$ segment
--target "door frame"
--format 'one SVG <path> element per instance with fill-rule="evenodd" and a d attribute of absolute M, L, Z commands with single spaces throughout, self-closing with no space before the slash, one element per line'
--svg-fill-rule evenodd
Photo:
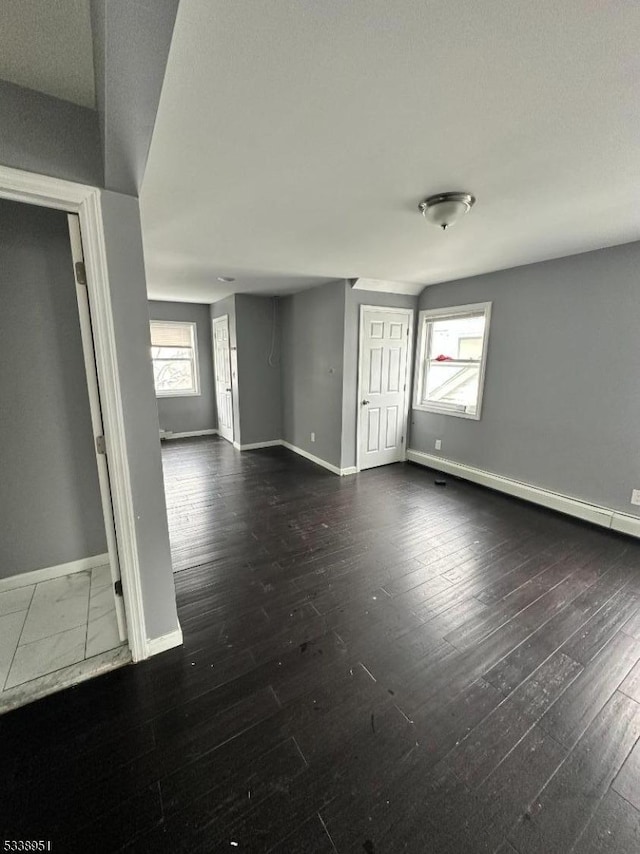
<path fill-rule="evenodd" d="M 360 459 L 361 415 L 362 381 L 364 330 L 364 318 L 366 310 L 381 313 L 399 313 L 406 314 L 408 319 L 408 326 L 407 359 L 405 373 L 405 382 L 403 416 L 403 425 L 404 445 L 402 461 L 406 461 L 407 457 L 408 435 L 408 419 L 411 396 L 411 377 L 414 335 L 415 310 L 403 307 L 380 306 L 360 304 L 359 318 L 358 353 L 358 373 L 356 406 L 357 412 L 356 425 L 356 471 L 361 472 Z"/>
<path fill-rule="evenodd" d="M 77 214 L 67 214 L 78 309 L 81 338 L 87 384 L 91 424 L 93 434 L 98 480 L 105 530 L 113 594 L 120 642 L 127 640 L 127 627 L 123 596 L 116 594 L 116 584 L 122 580 L 119 565 L 116 534 L 107 457 L 105 452 L 99 449 L 99 441 L 104 439 L 104 428 L 95 356 L 95 349 L 87 285 L 77 273 L 77 263 L 84 264 L 84 257 L 79 218 Z"/>
<path fill-rule="evenodd" d="M 216 389 L 216 409 L 218 421 L 218 435 L 235 446 L 235 419 L 233 401 L 233 373 L 231 357 L 232 353 L 230 334 L 230 319 L 228 313 L 212 319 L 212 343 L 214 367 L 214 385 Z M 226 321 L 227 329 L 227 338 L 229 346 L 229 371 L 232 400 L 231 401 L 231 438 L 229 439 L 220 432 L 220 422 L 219 418 L 217 394 L 216 359 L 216 338 L 215 331 L 216 323 Z"/>
<path fill-rule="evenodd" d="M 123 414 L 123 409 L 109 281 L 101 203 L 101 189 L 0 165 L 0 198 L 78 214 L 82 236 L 89 303 L 94 341 L 95 358 L 103 418 L 106 449 L 109 460 L 109 479 L 117 538 L 118 557 L 123 584 L 129 648 L 134 662 L 147 658 L 152 653 L 147 636 L 143 602 L 132 490 Z"/>

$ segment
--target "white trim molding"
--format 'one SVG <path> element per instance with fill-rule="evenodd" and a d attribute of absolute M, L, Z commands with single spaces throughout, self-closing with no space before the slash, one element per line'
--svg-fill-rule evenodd
<path fill-rule="evenodd" d="M 275 440 L 270 440 L 263 442 L 251 443 L 242 445 L 234 442 L 234 447 L 241 451 L 253 450 L 272 447 L 278 446 L 282 446 L 282 440 L 277 439 Z"/>
<path fill-rule="evenodd" d="M 120 568 L 123 584 L 123 594 L 127 619 L 128 641 L 134 663 L 149 656 L 148 649 L 134 507 L 118 364 L 102 213 L 99 190 L 94 190 L 79 209 L 88 290 L 106 445 Z"/>
<path fill-rule="evenodd" d="M 281 440 L 280 444 L 287 449 L 328 470 L 337 475 L 342 476 L 356 474 L 356 467 L 350 467 L 342 469 L 284 440 Z"/>
<path fill-rule="evenodd" d="M 207 429 L 205 430 L 181 432 L 176 432 L 160 430 L 160 440 L 171 440 L 176 439 L 218 435 L 218 429 Z"/>
<path fill-rule="evenodd" d="M 640 518 L 632 515 L 614 511 L 612 517 L 610 526 L 612 530 L 632 536 L 640 538 Z"/>
<path fill-rule="evenodd" d="M 183 644 L 183 635 L 180 624 L 174 631 L 156 638 L 147 638 L 148 655 L 153 656 Z"/>
<path fill-rule="evenodd" d="M 62 564 L 29 571 L 5 578 L 0 579 L 0 593 L 10 590 L 36 584 L 42 582 L 98 567 L 109 565 L 109 554 L 105 553 Z"/>
<path fill-rule="evenodd" d="M 636 537 L 640 537 L 640 518 L 551 491 L 467 465 L 409 448 L 407 455 L 409 461 L 456 476 L 460 478 L 589 522 L 594 524 Z"/>

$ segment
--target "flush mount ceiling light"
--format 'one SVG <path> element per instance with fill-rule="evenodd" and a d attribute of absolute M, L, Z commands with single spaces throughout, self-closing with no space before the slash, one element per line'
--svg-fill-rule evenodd
<path fill-rule="evenodd" d="M 456 223 L 462 216 L 468 212 L 475 203 L 476 199 L 473 195 L 465 192 L 448 192 L 430 196 L 419 204 L 419 209 L 427 220 L 445 230 Z"/>
<path fill-rule="evenodd" d="M 235 278 L 232 277 L 218 276 L 217 279 L 220 282 L 226 283 L 230 283 L 235 281 Z"/>

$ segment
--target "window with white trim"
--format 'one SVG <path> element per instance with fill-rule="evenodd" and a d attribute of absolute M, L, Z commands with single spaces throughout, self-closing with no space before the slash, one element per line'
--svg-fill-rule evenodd
<path fill-rule="evenodd" d="M 195 322 L 164 321 L 150 320 L 151 349 L 156 397 L 200 395 L 198 368 L 196 326 Z"/>
<path fill-rule="evenodd" d="M 413 408 L 478 420 L 480 419 L 487 350 L 491 303 L 484 303 L 419 312 L 419 342 Z"/>

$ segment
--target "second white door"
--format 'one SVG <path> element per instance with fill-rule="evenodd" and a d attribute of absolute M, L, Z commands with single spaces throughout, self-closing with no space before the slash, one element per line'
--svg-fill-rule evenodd
<path fill-rule="evenodd" d="M 358 425 L 358 466 L 360 470 L 395 462 L 405 459 L 409 385 L 408 369 L 410 364 L 409 353 L 413 312 L 407 309 L 381 308 L 362 306 L 360 322 Z"/>
<path fill-rule="evenodd" d="M 232 384 L 231 360 L 228 315 L 213 320 L 214 361 L 215 373 L 216 397 L 219 435 L 231 442 L 234 442 L 233 419 Z"/>

